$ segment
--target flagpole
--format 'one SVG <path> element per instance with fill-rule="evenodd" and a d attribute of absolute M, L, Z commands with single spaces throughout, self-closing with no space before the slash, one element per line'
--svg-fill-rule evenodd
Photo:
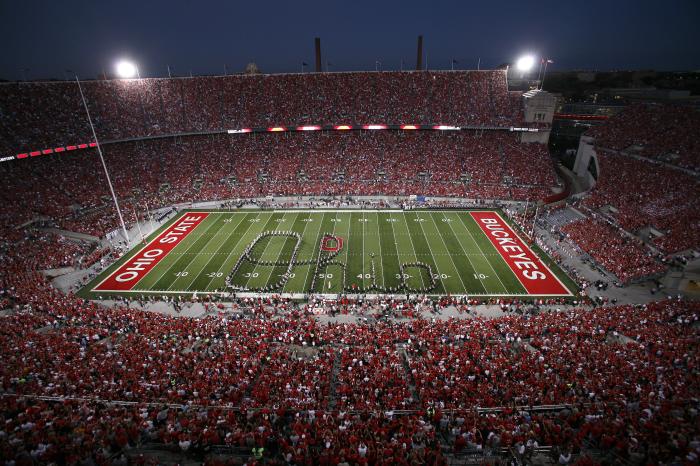
<path fill-rule="evenodd" d="M 111 195 L 120 221 L 127 247 L 130 246 L 129 238 L 118 202 L 109 174 L 103 155 L 90 114 L 82 88 L 78 77 L 76 74 L 76 81 L 78 85 L 82 101 L 85 109 L 96 146 L 105 174 Z"/>
<path fill-rule="evenodd" d="M 542 65 L 544 61 L 544 59 L 541 59 L 540 64 L 539 70 L 538 72 L 538 76 L 537 81 L 538 79 L 538 86 L 541 81 L 542 67 Z"/>

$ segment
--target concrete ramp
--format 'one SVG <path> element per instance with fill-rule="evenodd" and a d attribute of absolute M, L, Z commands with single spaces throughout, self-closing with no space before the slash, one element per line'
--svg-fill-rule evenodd
<path fill-rule="evenodd" d="M 43 231 L 54 233 L 61 236 L 71 239 L 96 243 L 99 243 L 100 239 L 96 236 L 55 228 L 44 228 Z"/>

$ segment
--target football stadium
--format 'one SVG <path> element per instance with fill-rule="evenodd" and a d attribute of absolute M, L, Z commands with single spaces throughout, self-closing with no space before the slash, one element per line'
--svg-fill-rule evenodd
<path fill-rule="evenodd" d="M 354 465 L 692 465 L 700 461 L 700 95 L 698 5 L 681 1 L 668 6 L 650 2 L 539 5 L 458 3 L 422 5 L 382 3 L 235 4 L 220 1 L 66 2 L 18 2 L 2 6 L 0 33 L 6 45 L 0 69 L 0 466 L 69 465 Z"/>

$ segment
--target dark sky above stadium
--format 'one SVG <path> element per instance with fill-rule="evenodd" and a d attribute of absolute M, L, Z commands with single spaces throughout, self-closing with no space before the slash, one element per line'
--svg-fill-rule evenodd
<path fill-rule="evenodd" d="M 324 59 L 331 63 L 331 71 L 373 70 L 378 59 L 384 70 L 399 69 L 402 58 L 407 68 L 415 67 L 416 36 L 423 33 L 428 64 L 431 69 L 449 69 L 452 58 L 457 60 L 457 69 L 475 69 L 480 56 L 482 67 L 492 67 L 514 60 L 526 51 L 555 60 L 554 69 L 642 69 L 679 70 L 700 69 L 700 0 L 634 0 L 483 1 L 335 1 L 310 1 L 102 0 L 0 0 L 0 79 L 21 79 L 60 78 L 75 71 L 83 78 L 96 77 L 103 68 L 110 74 L 117 58 L 128 57 L 138 62 L 142 76 L 166 76 L 168 63 L 176 74 L 223 74 L 225 63 L 230 71 L 241 71 L 249 61 L 255 61 L 263 72 L 298 72 L 303 61 L 314 67 L 313 37 L 321 36 Z"/>

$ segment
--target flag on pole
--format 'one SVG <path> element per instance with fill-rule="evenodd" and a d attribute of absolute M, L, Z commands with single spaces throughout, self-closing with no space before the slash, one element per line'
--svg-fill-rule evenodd
<path fill-rule="evenodd" d="M 554 62 L 553 60 L 549 59 L 548 59 L 545 61 L 549 64 L 553 64 Z"/>

